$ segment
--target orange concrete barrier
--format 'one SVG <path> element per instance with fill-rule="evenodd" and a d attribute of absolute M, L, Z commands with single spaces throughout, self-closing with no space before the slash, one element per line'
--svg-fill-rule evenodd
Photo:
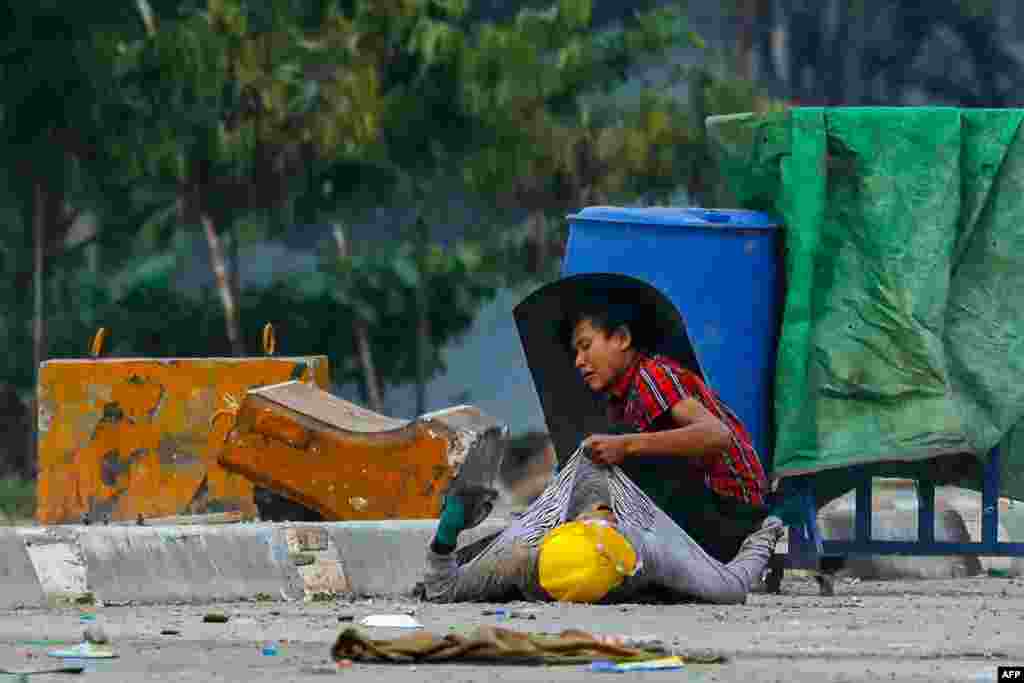
<path fill-rule="evenodd" d="M 237 511 L 251 517 L 256 514 L 252 482 L 221 467 L 216 460 L 231 421 L 210 420 L 219 410 L 236 408 L 247 390 L 301 376 L 323 387 L 329 386 L 329 365 L 325 356 L 278 358 L 78 359 L 47 361 L 40 366 L 38 397 L 39 442 L 38 521 L 48 524 L 78 522 L 84 512 L 99 522 L 108 514 L 113 522 L 138 518 Z"/>
<path fill-rule="evenodd" d="M 290 382 L 249 391 L 237 412 L 236 421 L 219 459 L 224 468 L 320 513 L 328 521 L 436 518 L 444 489 L 456 475 L 479 485 L 493 486 L 504 450 L 505 427 L 471 406 L 460 406 L 407 421 L 380 415 L 334 396 L 314 386 L 300 382 Z"/>

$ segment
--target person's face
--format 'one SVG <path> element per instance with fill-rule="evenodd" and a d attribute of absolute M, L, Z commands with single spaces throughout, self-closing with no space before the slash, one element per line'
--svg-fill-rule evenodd
<path fill-rule="evenodd" d="M 595 327 L 588 318 L 579 322 L 574 329 L 572 337 L 572 344 L 575 355 L 575 366 L 582 376 L 584 382 L 592 391 L 601 392 L 606 391 L 627 367 L 631 357 L 631 336 L 627 329 L 621 328 L 609 333 Z"/>

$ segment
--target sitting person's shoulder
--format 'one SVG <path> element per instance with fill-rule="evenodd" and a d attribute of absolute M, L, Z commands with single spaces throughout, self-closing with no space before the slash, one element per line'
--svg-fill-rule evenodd
<path fill-rule="evenodd" d="M 673 357 L 661 354 L 646 357 L 643 361 L 644 368 L 653 374 L 667 376 L 673 376 L 686 383 L 690 384 L 701 383 L 700 377 Z"/>

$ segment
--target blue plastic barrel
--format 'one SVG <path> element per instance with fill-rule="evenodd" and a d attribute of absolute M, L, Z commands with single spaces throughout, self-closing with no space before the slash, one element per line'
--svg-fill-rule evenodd
<path fill-rule="evenodd" d="M 681 312 L 699 361 L 709 383 L 744 422 L 767 469 L 771 465 L 772 431 L 772 395 L 781 303 L 778 271 L 778 224 L 764 213 L 736 210 L 711 210 L 692 208 L 637 208 L 591 207 L 569 216 L 570 230 L 562 276 L 600 272 L 617 273 L 641 279 L 663 292 Z"/>

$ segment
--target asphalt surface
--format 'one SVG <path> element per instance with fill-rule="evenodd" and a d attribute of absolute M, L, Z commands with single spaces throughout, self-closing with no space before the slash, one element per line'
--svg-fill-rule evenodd
<path fill-rule="evenodd" d="M 937 681 L 994 681 L 997 664 L 1024 664 L 1024 581 L 1001 578 L 908 582 L 855 582 L 839 579 L 834 597 L 819 597 L 815 582 L 802 577 L 786 577 L 782 595 L 752 594 L 747 605 L 605 606 L 503 605 L 536 617 L 504 619 L 483 613 L 496 606 L 469 604 L 447 606 L 390 600 L 310 603 L 256 602 L 198 606 L 101 606 L 94 611 L 120 658 L 97 664 L 83 676 L 32 675 L 28 681 L 310 681 L 342 679 L 361 682 L 440 680 L 465 681 L 581 681 L 604 677 L 651 680 L 820 682 L 864 680 Z M 690 666 L 684 671 L 615 674 L 593 673 L 586 666 L 381 665 L 357 664 L 340 671 L 329 661 L 329 648 L 345 624 L 338 619 L 397 612 L 415 609 L 415 617 L 431 632 L 467 631 L 484 623 L 549 634 L 572 627 L 603 635 L 655 635 L 682 652 L 717 652 L 729 657 L 726 664 Z M 61 642 L 80 642 L 84 626 L 79 608 L 0 612 L 0 667 L 22 671 L 61 663 L 46 654 Z M 214 611 L 230 616 L 227 624 L 203 623 L 203 616 Z M 367 628 L 374 637 L 387 638 L 409 632 Z M 268 643 L 277 646 L 276 656 L 262 654 Z M 167 629 L 179 631 L 179 635 L 161 635 Z"/>

